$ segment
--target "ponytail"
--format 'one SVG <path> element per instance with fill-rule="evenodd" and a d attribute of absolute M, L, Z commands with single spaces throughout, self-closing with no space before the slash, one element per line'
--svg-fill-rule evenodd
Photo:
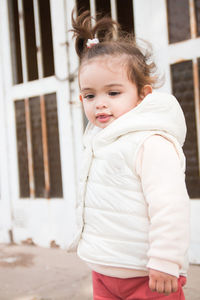
<path fill-rule="evenodd" d="M 96 38 L 101 42 L 102 42 L 114 39 L 114 35 L 115 37 L 117 33 L 117 31 L 120 26 L 117 22 L 108 17 L 104 17 L 96 21 L 96 25 L 92 26 L 92 22 L 93 18 L 90 16 L 90 12 L 87 10 L 88 11 L 84 11 L 80 16 L 78 16 L 75 21 L 74 15 L 74 11 L 73 10 L 72 17 L 72 24 L 75 40 L 75 48 L 78 55 L 81 58 L 88 48 L 87 47 L 87 43 L 89 39 L 92 40 Z"/>

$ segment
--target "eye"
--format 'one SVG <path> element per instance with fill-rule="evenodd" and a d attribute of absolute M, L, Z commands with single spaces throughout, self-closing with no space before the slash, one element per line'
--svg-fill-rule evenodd
<path fill-rule="evenodd" d="M 93 99 L 95 96 L 94 94 L 87 94 L 83 96 L 84 99 L 89 100 Z"/>
<path fill-rule="evenodd" d="M 108 93 L 110 97 L 111 95 L 112 97 L 116 96 L 120 94 L 120 92 L 115 91 L 111 91 Z"/>

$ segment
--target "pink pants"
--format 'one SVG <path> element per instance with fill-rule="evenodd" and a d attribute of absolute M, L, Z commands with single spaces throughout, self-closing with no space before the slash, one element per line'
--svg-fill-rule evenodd
<path fill-rule="evenodd" d="M 93 271 L 92 273 L 93 285 L 93 300 L 109 300 L 113 299 L 118 300 L 146 300 L 144 299 L 153 300 L 185 300 L 184 294 L 182 288 L 186 282 L 186 277 L 181 276 L 178 281 L 178 291 L 167 296 L 163 294 L 160 294 L 156 292 L 152 292 L 149 288 L 149 276 L 143 277 L 131 278 L 123 279 L 112 277 L 106 276 Z"/>

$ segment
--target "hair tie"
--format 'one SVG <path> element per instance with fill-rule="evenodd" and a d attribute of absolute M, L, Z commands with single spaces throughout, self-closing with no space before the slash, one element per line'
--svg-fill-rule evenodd
<path fill-rule="evenodd" d="M 99 39 L 97 38 L 93 38 L 95 39 L 88 39 L 87 43 L 86 44 L 87 48 L 91 48 L 95 45 L 99 43 Z"/>

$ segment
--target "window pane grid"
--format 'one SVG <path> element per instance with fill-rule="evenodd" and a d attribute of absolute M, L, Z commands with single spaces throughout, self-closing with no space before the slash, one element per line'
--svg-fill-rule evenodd
<path fill-rule="evenodd" d="M 197 36 L 200 36 L 200 0 L 194 0 L 195 2 L 195 10 L 196 24 L 197 32 Z"/>
<path fill-rule="evenodd" d="M 40 101 L 39 97 L 34 97 L 29 100 L 30 105 L 31 117 L 31 125 L 32 139 L 33 151 L 32 156 L 33 154 L 34 168 L 35 190 L 35 194 L 39 197 L 44 197 L 44 188 L 45 184 L 44 179 L 44 163 L 42 143 L 42 131 L 40 107 Z"/>
<path fill-rule="evenodd" d="M 41 45 L 43 64 L 43 72 L 44 72 L 43 76 L 46 77 L 50 76 L 55 74 L 54 63 L 53 43 L 52 34 L 51 16 L 50 9 L 50 0 L 38 0 L 39 12 L 40 27 L 41 37 Z"/>
<path fill-rule="evenodd" d="M 30 81 L 38 79 L 38 73 L 37 54 L 36 37 L 35 33 L 34 14 L 33 1 L 28 0 L 23 0 L 23 13 L 22 18 L 24 19 L 24 23 L 26 49 L 27 63 L 26 68 L 28 75 L 28 79 L 26 80 Z"/>
<path fill-rule="evenodd" d="M 12 58 L 13 72 L 13 82 L 14 84 L 21 83 L 23 82 L 22 73 L 22 62 L 20 44 L 20 38 L 19 25 L 18 8 L 18 4 L 17 0 L 12 0 L 12 6 L 10 1 L 9 0 L 8 4 L 10 20 L 9 24 L 10 26 L 10 32 L 11 46 L 12 44 L 11 51 Z"/>
<path fill-rule="evenodd" d="M 58 127 L 57 110 L 56 94 L 49 94 L 44 96 L 39 96 L 27 99 L 15 101 L 16 122 L 18 155 L 19 174 L 20 194 L 21 198 L 63 198 L 60 152 Z"/>
<path fill-rule="evenodd" d="M 23 5 L 22 0 L 18 0 L 18 6 L 19 24 L 20 42 L 21 49 L 22 67 L 23 82 L 27 82 L 28 80 L 27 63 L 27 55 L 25 39 L 25 26 Z"/>
<path fill-rule="evenodd" d="M 133 6 L 133 2 L 132 0 L 128 0 L 126 1 L 126 5 L 124 5 L 124 1 L 122 0 L 117 0 L 117 9 L 118 21 L 121 25 L 122 29 L 129 32 L 134 33 L 134 23 Z"/>
<path fill-rule="evenodd" d="M 55 72 L 54 67 L 54 57 L 53 52 L 52 31 L 51 24 L 50 5 L 49 0 L 14 0 L 9 2 L 9 14 L 10 22 L 11 42 L 12 54 L 13 74 L 14 84 L 35 80 L 54 75 Z"/>
<path fill-rule="evenodd" d="M 167 0 L 167 5 L 168 21 L 169 43 L 174 43 L 189 39 L 191 37 L 190 32 L 190 25 L 189 4 L 189 0 L 182 0 L 180 6 L 180 1 L 178 0 Z"/>
<path fill-rule="evenodd" d="M 195 103 L 196 99 L 194 87 L 195 81 L 193 74 L 194 74 L 193 61 L 187 61 L 178 63 L 171 66 L 173 92 L 179 101 L 181 105 L 185 115 L 187 126 L 187 135 L 185 143 L 183 148 L 186 155 L 186 182 L 189 194 L 191 198 L 200 198 L 200 181 L 199 170 L 200 166 L 199 161 L 199 153 L 198 128 L 199 119 L 197 119 L 196 112 L 197 107 L 195 107 Z"/>
<path fill-rule="evenodd" d="M 134 33 L 134 25 L 133 4 L 133 0 L 126 0 L 126 5 L 124 5 L 124 0 L 89 0 L 91 1 L 85 0 L 76 0 L 77 10 L 79 14 L 83 11 L 86 10 L 90 10 L 92 16 L 94 17 L 99 15 L 99 17 L 104 16 L 112 16 L 113 19 L 118 21 L 120 24 L 123 30 L 126 31 Z"/>
<path fill-rule="evenodd" d="M 78 13 L 79 14 L 84 11 L 86 10 L 90 10 L 90 0 L 77 0 L 76 3 L 76 5 Z"/>
<path fill-rule="evenodd" d="M 191 39 L 197 38 L 200 34 L 200 0 L 182 0 L 180 6 L 180 1 L 178 0 L 167 0 L 168 25 L 169 41 L 169 43 L 174 43 L 186 40 Z"/>
<path fill-rule="evenodd" d="M 28 198 L 30 195 L 29 181 L 28 160 L 27 140 L 26 129 L 25 108 L 24 100 L 19 100 L 15 102 L 15 107 L 16 125 L 17 145 L 18 153 L 19 177 L 20 193 L 20 197 L 23 197 Z"/>
<path fill-rule="evenodd" d="M 50 187 L 50 197 L 52 198 L 57 197 L 61 197 L 63 196 L 62 187 L 62 179 L 61 168 L 60 151 L 59 136 L 57 113 L 57 104 L 55 94 L 47 94 L 49 95 L 45 95 L 45 105 L 46 115 L 47 133 L 48 149 L 49 161 L 49 165 Z"/>

